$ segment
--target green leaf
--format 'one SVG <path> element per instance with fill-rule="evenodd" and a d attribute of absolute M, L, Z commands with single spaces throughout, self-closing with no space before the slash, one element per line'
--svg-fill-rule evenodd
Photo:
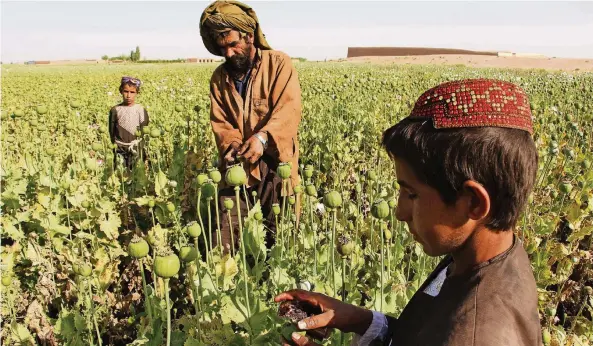
<path fill-rule="evenodd" d="M 156 176 L 155 181 L 155 192 L 157 196 L 165 196 L 167 193 L 167 185 L 168 181 L 167 177 L 164 172 L 163 172 L 159 170 L 159 171 Z"/>
<path fill-rule="evenodd" d="M 572 224 L 576 225 L 577 223 L 581 221 L 581 218 L 583 214 L 583 212 L 580 208 L 579 204 L 575 202 L 573 202 L 570 206 L 567 211 L 566 219 Z"/>
<path fill-rule="evenodd" d="M 148 205 L 148 204 L 151 199 L 151 198 L 147 196 L 142 196 L 144 197 L 139 197 L 134 199 L 134 200 L 138 206 L 144 206 Z"/>
<path fill-rule="evenodd" d="M 59 317 L 55 325 L 55 330 L 56 334 L 60 335 L 64 339 L 69 339 L 77 334 L 76 328 L 74 324 L 74 315 L 67 310 L 66 309 L 62 309 L 59 314 Z"/>
<path fill-rule="evenodd" d="M 186 340 L 186 336 L 184 332 L 177 330 L 173 330 L 175 331 L 171 331 L 171 345 L 174 346 L 184 346 Z"/>
<path fill-rule="evenodd" d="M 198 340 L 193 338 L 194 337 L 191 337 L 187 338 L 183 346 L 202 346 L 202 345 Z"/>
<path fill-rule="evenodd" d="M 577 242 L 581 240 L 587 236 L 593 234 L 593 226 L 588 226 L 586 227 L 582 227 L 573 231 L 573 233 L 569 236 L 567 240 L 572 243 L 576 241 Z"/>
<path fill-rule="evenodd" d="M 25 237 L 24 233 L 16 228 L 13 223 L 13 219 L 11 216 L 7 215 L 3 215 L 2 218 L 2 237 L 8 236 L 9 237 L 16 241 L 18 241 L 24 238 Z"/>
<path fill-rule="evenodd" d="M 245 321 L 247 315 L 247 311 L 244 305 L 236 300 L 234 300 L 229 296 L 224 295 L 221 300 L 222 307 L 220 311 L 221 318 L 224 324 L 230 324 L 232 321 L 236 323 L 241 323 Z"/>
<path fill-rule="evenodd" d="M 35 345 L 34 339 L 28 329 L 24 325 L 19 323 L 13 322 L 10 327 L 11 331 L 11 335 L 16 339 L 18 345 L 22 346 L 31 345 L 31 346 Z"/>
<path fill-rule="evenodd" d="M 244 241 L 245 249 L 247 254 L 251 254 L 254 258 L 259 257 L 263 257 L 266 251 L 265 240 L 265 231 L 263 223 L 256 221 L 254 215 L 262 210 L 258 201 L 249 212 L 246 220 L 245 218 L 244 235 Z"/>
<path fill-rule="evenodd" d="M 218 283 L 222 278 L 223 284 L 223 289 L 225 290 L 229 289 L 233 279 L 238 273 L 239 271 L 236 261 L 228 254 L 223 257 L 217 262 L 215 266 L 215 270 Z"/>
<path fill-rule="evenodd" d="M 117 238 L 119 234 L 118 230 L 121 225 L 121 220 L 119 216 L 114 212 L 110 212 L 103 221 L 100 222 L 100 229 L 107 237 L 107 238 L 112 240 Z"/>

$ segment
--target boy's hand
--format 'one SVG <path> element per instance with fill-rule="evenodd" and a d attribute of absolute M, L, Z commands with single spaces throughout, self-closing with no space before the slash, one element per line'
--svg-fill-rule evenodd
<path fill-rule="evenodd" d="M 372 322 L 373 316 L 371 311 L 349 304 L 340 301 L 319 293 L 310 292 L 302 290 L 293 290 L 279 294 L 274 298 L 275 302 L 280 302 L 288 300 L 296 300 L 306 302 L 311 305 L 319 307 L 323 313 L 300 320 L 297 327 L 302 330 L 309 330 L 326 327 L 335 328 L 347 333 L 352 332 L 360 335 L 364 334 Z M 311 345 L 306 343 L 302 345 Z"/>
<path fill-rule="evenodd" d="M 262 143 L 257 137 L 253 136 L 243 144 L 239 150 L 239 154 L 245 158 L 246 160 L 252 164 L 256 162 L 260 159 L 264 152 L 264 148 Z"/>
<path fill-rule="evenodd" d="M 291 336 L 292 342 L 292 344 L 283 337 L 282 338 L 282 346 L 291 346 L 295 345 L 300 346 L 321 346 L 321 345 L 310 340 L 308 336 L 303 336 L 297 333 L 293 333 Z"/>

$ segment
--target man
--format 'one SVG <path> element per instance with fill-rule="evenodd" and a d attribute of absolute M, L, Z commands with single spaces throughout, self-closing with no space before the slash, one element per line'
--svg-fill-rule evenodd
<path fill-rule="evenodd" d="M 264 216 L 270 229 L 275 229 L 273 220 L 272 203 L 279 203 L 282 192 L 282 181 L 275 173 L 280 162 L 290 162 L 292 166 L 291 183 L 285 194 L 291 192 L 294 185 L 298 184 L 298 146 L 297 131 L 301 117 L 301 93 L 297 75 L 290 58 L 284 53 L 272 50 L 266 40 L 254 11 L 248 6 L 237 1 L 216 1 L 206 8 L 200 19 L 200 33 L 204 44 L 210 53 L 225 57 L 225 62 L 215 70 L 211 79 L 211 123 L 220 155 L 225 166 L 237 163 L 237 155 L 242 156 L 248 179 L 248 195 L 255 191 L 261 203 Z M 222 240 L 224 247 L 232 242 L 226 212 L 221 223 Z M 220 190 L 219 204 L 221 208 L 224 199 L 236 195 L 231 187 Z M 241 203 L 242 215 L 246 215 L 247 206 L 244 199 Z M 232 220 L 237 223 L 236 207 L 233 209 Z M 268 233 L 267 242 L 270 246 L 273 240 Z M 240 237 L 234 236 L 235 242 Z"/>

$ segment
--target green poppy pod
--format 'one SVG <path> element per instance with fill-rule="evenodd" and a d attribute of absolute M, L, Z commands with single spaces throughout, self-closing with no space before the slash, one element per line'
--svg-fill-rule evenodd
<path fill-rule="evenodd" d="M 154 271 L 156 275 L 162 278 L 169 278 L 175 275 L 179 272 L 180 266 L 180 262 L 179 257 L 174 254 L 156 255 L 154 262 Z"/>
<path fill-rule="evenodd" d="M 340 194 L 336 191 L 331 191 L 324 196 L 323 203 L 328 207 L 334 209 L 340 207 L 342 204 L 342 198 Z"/>
<path fill-rule="evenodd" d="M 198 254 L 195 248 L 190 246 L 185 246 L 180 249 L 180 251 L 179 256 L 182 261 L 187 263 L 193 261 L 197 258 Z"/>
<path fill-rule="evenodd" d="M 234 206 L 234 201 L 230 198 L 226 198 L 223 203 L 224 206 L 226 210 L 232 210 Z"/>
<path fill-rule="evenodd" d="M 245 171 L 241 165 L 234 165 L 229 168 L 226 173 L 225 177 L 225 181 L 231 186 L 239 186 L 244 185 L 247 181 L 247 176 L 245 172 Z"/>
<path fill-rule="evenodd" d="M 280 205 L 278 203 L 274 203 L 272 206 L 272 210 L 274 214 L 275 216 L 276 214 L 276 216 L 280 214 L 281 210 Z"/>
<path fill-rule="evenodd" d="M 157 138 L 161 136 L 161 131 L 159 130 L 161 129 L 155 128 L 150 131 L 150 137 L 153 138 Z"/>
<path fill-rule="evenodd" d="M 209 177 L 208 175 L 204 173 L 199 173 L 196 179 L 196 181 L 198 186 L 200 187 L 206 183 L 208 181 Z"/>
<path fill-rule="evenodd" d="M 291 167 L 289 163 L 284 162 L 279 164 L 277 171 L 279 177 L 284 180 L 289 179 L 291 175 Z"/>
<path fill-rule="evenodd" d="M 92 272 L 92 267 L 88 264 L 81 264 L 78 271 L 80 276 L 87 277 L 91 276 Z"/>
<path fill-rule="evenodd" d="M 317 196 L 317 191 L 316 187 L 312 184 L 307 184 L 309 185 L 306 185 L 305 191 L 308 196 L 316 198 Z"/>
<path fill-rule="evenodd" d="M 201 186 L 201 188 L 202 196 L 205 198 L 212 198 L 214 197 L 216 193 L 216 189 L 215 185 L 210 182 L 208 182 Z"/>
<path fill-rule="evenodd" d="M 166 205 L 166 209 L 170 212 L 174 212 L 176 209 L 175 205 L 171 202 L 168 202 Z"/>
<path fill-rule="evenodd" d="M 145 257 L 149 252 L 149 244 L 143 239 L 138 237 L 134 237 L 136 238 L 133 238 L 128 247 L 128 253 L 134 258 L 139 259 Z"/>
<path fill-rule="evenodd" d="M 221 172 L 215 169 L 213 169 L 208 172 L 208 174 L 209 178 L 216 184 L 218 184 L 222 179 Z"/>
<path fill-rule="evenodd" d="M 385 219 L 389 216 L 390 212 L 390 209 L 388 203 L 382 199 L 377 199 L 373 204 L 371 208 L 371 213 L 375 218 L 380 219 Z"/>
<path fill-rule="evenodd" d="M 200 236 L 201 234 L 201 227 L 196 221 L 192 222 L 186 226 L 186 233 L 191 237 L 196 238 Z"/>
<path fill-rule="evenodd" d="M 311 179 L 314 173 L 314 169 L 312 165 L 306 165 L 306 166 L 303 173 L 304 173 L 305 178 L 310 179 Z"/>
<path fill-rule="evenodd" d="M 343 235 L 341 235 L 337 238 L 336 243 L 337 251 L 341 256 L 346 257 L 350 256 L 354 250 L 354 243 L 347 237 Z"/>

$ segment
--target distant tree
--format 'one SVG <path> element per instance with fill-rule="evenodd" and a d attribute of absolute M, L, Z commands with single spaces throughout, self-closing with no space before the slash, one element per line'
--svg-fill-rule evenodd
<path fill-rule="evenodd" d="M 100 58 L 103 60 L 109 60 L 109 59 L 108 55 L 104 55 Z"/>
<path fill-rule="evenodd" d="M 141 57 L 140 50 L 139 46 L 136 46 L 135 54 L 135 58 L 134 61 L 139 61 Z"/>

